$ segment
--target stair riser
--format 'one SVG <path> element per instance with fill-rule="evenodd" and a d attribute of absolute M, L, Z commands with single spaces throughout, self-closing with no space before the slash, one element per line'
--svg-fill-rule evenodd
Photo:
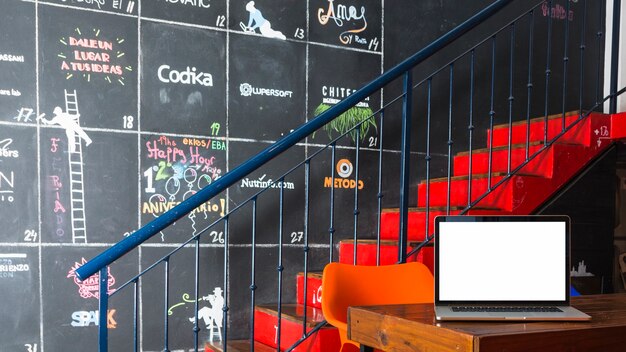
<path fill-rule="evenodd" d="M 590 121 L 589 117 L 578 124 L 559 139 L 559 143 L 577 144 L 587 146 L 591 146 L 591 131 L 589 127 Z M 538 122 L 531 122 L 529 139 L 530 143 L 544 141 L 545 137 L 545 124 L 543 120 Z M 494 129 L 493 136 L 493 146 L 505 146 L 509 145 L 509 128 L 507 126 Z M 512 126 L 512 139 L 511 144 L 515 144 L 526 143 L 527 137 L 527 124 L 519 124 Z M 548 122 L 548 140 L 552 139 L 562 132 L 562 118 L 550 119 Z M 578 116 L 571 116 L 566 118 L 566 126 L 577 120 Z M 490 136 L 491 131 L 488 131 L 487 145 L 491 143 Z"/>
<path fill-rule="evenodd" d="M 611 123 L 611 130 L 610 137 L 613 139 L 626 139 L 626 123 L 622 122 L 626 120 L 626 111 L 621 113 L 611 115 L 610 119 Z"/>
<path fill-rule="evenodd" d="M 509 167 L 508 163 L 509 157 L 508 150 L 498 150 L 491 153 L 491 170 L 489 165 L 490 157 L 489 151 L 472 154 L 472 175 L 479 175 L 493 173 L 505 173 L 509 171 Z M 553 173 L 554 163 L 554 156 L 551 148 L 530 161 L 524 168 L 524 175 L 533 175 L 545 177 L 551 177 Z M 454 156 L 453 163 L 454 167 L 453 176 L 465 176 L 469 174 L 469 155 Z M 526 149 L 524 147 L 512 149 L 511 154 L 511 164 L 510 169 L 513 170 L 526 161 Z M 529 156 L 538 151 L 542 146 L 535 145 L 529 147 Z"/>
<path fill-rule="evenodd" d="M 377 265 L 376 257 L 377 253 L 377 245 L 374 243 L 359 243 L 357 249 L 357 265 L 364 265 L 373 266 Z M 381 245 L 380 252 L 380 265 L 392 265 L 398 263 L 398 247 L 395 245 Z M 432 271 L 433 265 L 432 247 L 425 247 L 418 253 L 413 255 L 405 260 L 408 262 L 420 262 L 426 265 Z M 354 264 L 353 244 L 349 242 L 340 243 L 339 252 L 339 262 L 347 264 Z M 412 251 L 414 244 L 409 244 L 407 252 Z"/>
<path fill-rule="evenodd" d="M 512 206 L 513 198 L 511 180 L 497 188 L 490 194 L 480 201 L 480 206 L 510 211 Z M 428 206 L 433 207 L 446 207 L 448 202 L 448 185 L 446 181 L 431 182 L 428 188 L 429 195 L 428 200 Z M 452 180 L 450 187 L 450 207 L 465 207 L 468 203 L 468 180 Z M 472 180 L 471 185 L 472 201 L 474 201 L 488 190 L 488 178 L 477 178 Z M 427 207 L 426 193 L 427 189 L 426 184 L 420 184 L 418 187 L 418 207 Z M 491 178 L 491 188 L 504 177 L 500 176 L 495 176 Z M 515 178 L 519 176 L 512 176 Z"/>
<path fill-rule="evenodd" d="M 305 341 L 299 346 L 292 351 L 297 352 L 335 352 L 340 350 L 340 340 L 338 330 L 333 327 L 324 327 Z M 276 349 L 277 345 L 277 335 L 278 319 L 276 315 L 272 315 L 265 312 L 256 310 L 255 313 L 255 340 Z M 303 327 L 301 322 L 298 323 L 287 319 L 282 319 L 281 324 L 281 334 L 280 349 L 285 350 L 291 346 L 303 336 Z M 312 329 L 308 326 L 307 332 Z M 317 311 L 321 314 L 321 310 Z"/>
<path fill-rule="evenodd" d="M 561 153 L 557 158 L 555 164 L 556 166 L 552 178 L 548 178 L 528 176 L 513 176 L 481 201 L 477 206 L 482 207 L 493 207 L 516 214 L 530 214 L 561 187 L 567 183 L 575 174 L 603 150 L 611 146 L 611 141 L 597 137 L 592 140 L 592 145 L 588 147 L 571 145 L 567 147 L 567 152 Z M 451 190 L 451 206 L 467 206 L 467 180 L 452 181 Z M 447 194 L 447 182 L 433 182 L 430 186 L 430 206 L 445 206 Z M 486 179 L 473 179 L 472 197 L 475 199 L 486 191 Z M 421 207 L 425 201 L 425 185 L 421 183 L 418 189 L 418 203 Z M 606 127 L 605 120 L 598 120 L 591 127 L 595 129 Z M 499 181 L 501 177 L 493 177 L 492 186 Z"/>
<path fill-rule="evenodd" d="M 397 212 L 385 212 L 381 213 L 381 230 L 380 234 L 381 240 L 397 240 L 399 235 L 400 214 Z M 425 238 L 425 213 L 410 211 L 408 214 L 408 222 L 407 233 L 409 241 L 423 241 Z"/>
<path fill-rule="evenodd" d="M 434 247 L 423 247 L 419 252 L 416 261 L 422 263 L 427 266 L 427 267 L 434 275 Z"/>
<path fill-rule="evenodd" d="M 322 291 L 322 280 L 321 276 L 309 276 L 306 281 L 307 286 L 306 299 L 307 306 L 321 309 Z M 298 274 L 296 282 L 297 300 L 297 304 L 304 304 L 304 288 L 305 278 L 303 274 Z"/>
<path fill-rule="evenodd" d="M 409 241 L 422 241 L 425 239 L 426 227 L 425 219 L 427 214 L 423 211 L 410 211 L 408 214 L 408 225 L 407 232 Z M 398 212 L 385 212 L 381 214 L 381 240 L 397 240 L 399 233 L 399 222 L 400 216 Z M 465 215 L 508 215 L 508 212 L 493 210 L 485 210 L 479 209 L 477 210 L 471 210 Z M 434 232 L 434 220 L 436 216 L 446 215 L 446 211 L 437 211 L 431 210 L 429 213 L 429 225 L 428 229 L 431 236 Z M 451 210 L 449 215 L 456 215 L 460 213 L 460 210 Z"/>
<path fill-rule="evenodd" d="M 568 153 L 562 154 L 557 160 L 557 165 L 554 176 L 550 179 L 535 178 L 529 177 L 524 179 L 524 181 L 516 191 L 516 202 L 513 206 L 513 210 L 514 214 L 531 214 L 542 204 L 561 188 L 569 182 L 572 177 L 576 175 L 579 171 L 603 150 L 611 145 L 607 142 L 603 142 L 599 148 L 597 144 L 589 148 L 581 146 L 575 147 Z"/>
<path fill-rule="evenodd" d="M 367 244 L 359 243 L 357 247 L 357 265 L 367 265 L 372 266 L 377 265 L 377 246 L 375 243 Z M 398 247 L 395 245 L 380 245 L 380 265 L 392 265 L 398 263 Z M 351 242 L 339 243 L 339 263 L 354 264 L 354 247 Z M 415 261 L 415 256 L 413 256 L 406 261 Z"/>
<path fill-rule="evenodd" d="M 541 204 L 546 199 L 545 191 L 551 194 L 555 190 L 553 187 L 554 179 L 530 176 L 513 176 L 496 188 L 488 195 L 479 202 L 476 206 L 486 208 L 494 208 L 515 214 L 525 214 L 528 207 L 535 207 Z M 450 204 L 451 207 L 460 207 L 467 206 L 468 193 L 467 180 L 461 181 L 453 181 L 451 189 Z M 430 202 L 431 206 L 446 206 L 447 198 L 447 182 L 439 182 L 430 185 Z M 475 200 L 487 191 L 487 179 L 480 179 L 478 180 L 472 180 L 472 200 Z M 495 176 L 492 180 L 492 188 L 503 178 Z M 418 188 L 418 197 L 424 197 L 425 191 L 425 187 L 421 192 Z M 534 187 L 528 187 L 531 183 Z M 520 208 L 523 204 L 524 208 Z"/>

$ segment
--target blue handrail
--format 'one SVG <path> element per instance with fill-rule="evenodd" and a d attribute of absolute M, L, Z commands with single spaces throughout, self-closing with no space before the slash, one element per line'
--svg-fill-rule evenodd
<path fill-rule="evenodd" d="M 307 123 L 298 128 L 261 152 L 215 181 L 175 207 L 136 231 L 131 235 L 95 257 L 76 270 L 76 274 L 79 279 L 84 280 L 124 255 L 167 227 L 240 180 L 336 118 L 340 115 L 433 55 L 443 48 L 493 15 L 501 10 L 513 0 L 498 0 L 482 10 L 475 15 L 399 64 Z"/>

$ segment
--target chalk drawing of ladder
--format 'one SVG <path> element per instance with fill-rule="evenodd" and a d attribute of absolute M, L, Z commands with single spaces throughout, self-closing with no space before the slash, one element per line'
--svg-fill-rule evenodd
<path fill-rule="evenodd" d="M 85 212 L 84 187 L 83 180 L 83 163 L 81 139 L 79 135 L 75 132 L 73 141 L 68 140 L 68 147 L 70 178 L 71 199 L 72 243 L 87 243 Z M 75 89 L 71 94 L 65 89 L 65 112 L 73 116 L 79 116 L 79 112 L 77 99 L 77 95 Z M 70 143 L 74 143 L 74 151 L 70 148 Z M 79 122 L 77 117 L 77 124 Z"/>

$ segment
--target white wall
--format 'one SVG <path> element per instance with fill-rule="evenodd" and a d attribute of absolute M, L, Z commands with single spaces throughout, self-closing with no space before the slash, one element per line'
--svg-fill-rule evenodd
<path fill-rule="evenodd" d="M 605 68 L 604 97 L 610 93 L 610 80 L 611 58 L 612 41 L 613 11 L 614 0 L 607 0 L 607 15 L 605 31 L 606 40 L 605 51 Z M 626 4 L 622 3 L 621 6 L 621 19 L 620 30 L 619 59 L 620 63 L 618 73 L 618 90 L 626 86 L 626 71 L 624 67 L 626 63 Z M 622 112 L 626 111 L 626 97 L 623 95 L 618 98 L 618 112 Z M 604 106 L 604 111 L 609 112 L 609 102 L 607 101 Z"/>

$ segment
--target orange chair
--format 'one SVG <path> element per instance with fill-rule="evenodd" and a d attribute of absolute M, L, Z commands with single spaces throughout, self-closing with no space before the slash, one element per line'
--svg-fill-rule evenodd
<path fill-rule="evenodd" d="M 434 279 L 432 274 L 426 266 L 421 263 L 411 263 L 381 266 L 359 266 L 337 263 L 331 263 L 326 266 L 323 272 L 322 291 L 322 308 L 325 319 L 330 324 L 338 328 L 341 340 L 342 351 L 354 349 L 350 344 L 360 348 L 359 343 L 347 339 L 347 311 L 349 306 L 421 303 L 434 302 Z"/>

